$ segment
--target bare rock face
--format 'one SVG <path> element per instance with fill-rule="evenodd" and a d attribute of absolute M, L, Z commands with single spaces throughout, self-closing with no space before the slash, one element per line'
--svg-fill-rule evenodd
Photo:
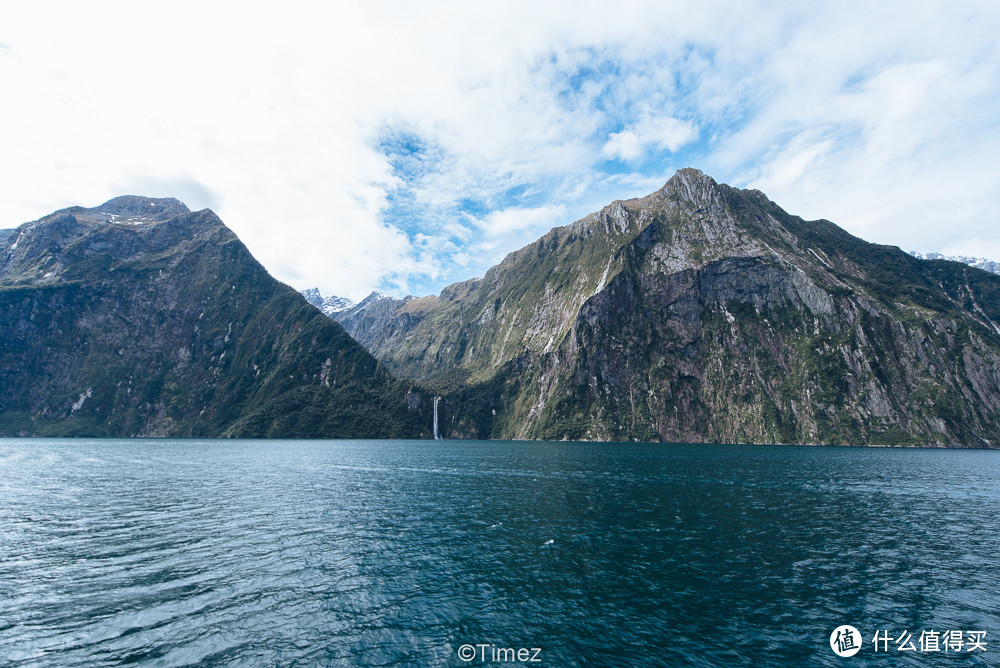
<path fill-rule="evenodd" d="M 406 398 L 411 386 L 397 381 L 335 323 L 314 309 L 296 291 L 272 279 L 231 231 L 209 210 L 191 212 L 178 200 L 119 197 L 91 210 L 74 206 L 13 230 L 0 257 L 0 435 L 156 436 L 417 437 L 430 431 L 431 410 Z"/>
<path fill-rule="evenodd" d="M 921 260 L 892 247 L 868 244 L 824 220 L 808 222 L 785 212 L 758 191 L 736 190 L 692 169 L 682 170 L 648 197 L 615 203 L 514 253 L 479 279 L 450 287 L 438 297 L 384 301 L 335 315 L 346 329 L 395 372 L 430 384 L 446 395 L 442 407 L 444 431 L 453 436 L 516 438 L 941 445 L 983 447 L 1000 446 L 1000 277 L 955 262 Z"/>

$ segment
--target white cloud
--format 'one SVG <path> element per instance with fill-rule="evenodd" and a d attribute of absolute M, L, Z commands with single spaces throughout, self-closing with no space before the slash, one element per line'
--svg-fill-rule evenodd
<path fill-rule="evenodd" d="M 760 173 L 757 181 L 766 192 L 778 192 L 800 187 L 805 172 L 816 159 L 831 150 L 835 143 L 829 139 L 817 139 L 813 132 L 805 132 L 792 138 L 776 155 L 760 166 Z"/>
<path fill-rule="evenodd" d="M 1000 178 L 992 166 L 1000 141 L 1000 126 L 982 113 L 997 100 L 982 70 L 964 68 L 942 59 L 891 65 L 850 87 L 833 79 L 822 94 L 822 105 L 804 99 L 797 114 L 787 110 L 758 116 L 793 129 L 774 152 L 756 161 L 750 152 L 745 157 L 753 166 L 744 181 L 763 190 L 784 207 L 807 218 L 825 217 L 872 241 L 904 246 L 943 247 L 959 227 L 974 227 L 983 220 L 995 220 L 991 213 L 1000 202 Z M 792 105 L 787 96 L 774 104 Z"/>
<path fill-rule="evenodd" d="M 565 207 L 559 206 L 546 205 L 541 207 L 531 208 L 513 207 L 489 213 L 482 222 L 481 226 L 489 237 L 496 237 L 528 229 L 546 231 L 552 227 L 569 222 L 565 220 Z"/>
<path fill-rule="evenodd" d="M 635 132 L 629 129 L 611 134 L 607 142 L 602 149 L 605 155 L 611 158 L 615 158 L 628 161 L 633 160 L 639 157 L 643 151 L 643 142 Z"/>
<path fill-rule="evenodd" d="M 689 122 L 670 117 L 660 118 L 649 118 L 639 123 L 634 124 L 619 132 L 612 133 L 602 149 L 606 156 L 626 161 L 631 161 L 643 156 L 651 147 L 675 152 L 683 146 L 697 138 L 697 129 Z"/>

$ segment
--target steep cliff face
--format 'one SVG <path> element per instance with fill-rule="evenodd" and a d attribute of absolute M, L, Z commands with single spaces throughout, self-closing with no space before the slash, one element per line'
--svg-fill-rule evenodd
<path fill-rule="evenodd" d="M 394 302 L 372 319 L 362 311 L 344 312 L 344 326 L 397 372 L 452 390 L 442 407 L 444 427 L 450 435 L 519 438 L 1000 446 L 1000 277 L 957 263 L 919 260 L 895 248 L 867 244 L 826 221 L 806 222 L 785 212 L 759 192 L 731 189 L 694 170 L 681 170 L 660 190 L 647 197 L 614 204 L 515 253 L 481 279 L 451 287 L 439 297 Z"/>
<path fill-rule="evenodd" d="M 725 190 L 696 170 L 682 170 L 661 190 L 643 199 L 616 203 L 569 226 L 554 229 L 537 242 L 511 254 L 483 277 L 445 288 L 439 297 L 382 301 L 377 310 L 368 308 L 365 302 L 334 316 L 355 338 L 399 373 L 421 378 L 461 377 L 474 381 L 484 381 L 508 361 L 526 352 L 542 354 L 555 350 L 570 331 L 583 303 L 604 290 L 624 268 L 629 248 L 651 243 L 650 233 L 662 229 L 669 237 L 659 243 L 651 258 L 651 271 L 671 273 L 732 256 L 752 256 L 773 252 L 737 221 L 724 196 Z M 765 234 L 788 234 L 782 229 L 766 229 Z"/>
<path fill-rule="evenodd" d="M 314 309 L 294 290 L 272 279 L 212 211 L 191 212 L 179 201 L 123 197 L 93 209 L 70 208 L 14 229 L 0 259 L 0 435 L 181 436 L 348 436 L 385 437 L 430 434 L 430 406 L 415 389 L 394 379 L 335 323 Z"/>

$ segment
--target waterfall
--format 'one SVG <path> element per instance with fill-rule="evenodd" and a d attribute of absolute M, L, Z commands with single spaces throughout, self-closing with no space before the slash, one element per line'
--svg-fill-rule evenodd
<path fill-rule="evenodd" d="M 434 439 L 440 439 L 438 424 L 438 405 L 440 397 L 435 396 L 433 402 L 433 435 Z"/>

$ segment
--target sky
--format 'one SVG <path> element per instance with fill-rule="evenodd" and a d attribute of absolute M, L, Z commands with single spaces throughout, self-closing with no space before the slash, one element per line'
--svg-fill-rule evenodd
<path fill-rule="evenodd" d="M 786 210 L 807 219 L 825 218 L 867 240 L 905 249 L 1000 258 L 1000 2 L 628 2 L 298 2 L 62 2 L 0 0 L 0 228 L 14 227 L 70 205 L 94 206 L 121 194 L 179 198 L 192 209 L 213 208 L 274 277 L 293 286 L 359 300 L 376 288 L 397 296 L 435 294 L 450 283 L 480 275 L 510 252 L 613 201 L 653 193 L 678 169 L 691 166 L 735 187 L 760 189 Z"/>

